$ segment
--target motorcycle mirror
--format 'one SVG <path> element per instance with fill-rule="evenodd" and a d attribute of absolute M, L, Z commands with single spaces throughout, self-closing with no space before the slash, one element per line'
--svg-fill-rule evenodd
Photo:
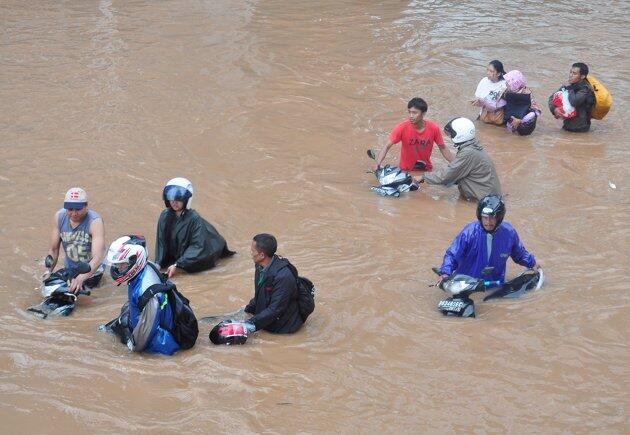
<path fill-rule="evenodd" d="M 484 268 L 481 273 L 483 275 L 489 275 L 493 273 L 495 268 L 491 266 L 488 266 Z"/>
<path fill-rule="evenodd" d="M 91 268 L 89 264 L 84 262 L 79 262 L 76 267 L 76 271 L 78 274 L 82 274 L 87 273 L 91 271 Z"/>
<path fill-rule="evenodd" d="M 437 267 L 432 267 L 432 269 L 431 269 L 435 274 L 440 275 L 441 275 L 441 272 L 439 268 Z"/>
<path fill-rule="evenodd" d="M 374 160 L 376 159 L 376 154 L 374 150 L 372 149 L 368 149 L 367 152 L 368 157 Z"/>
<path fill-rule="evenodd" d="M 51 269 L 53 265 L 53 258 L 51 255 L 47 255 L 44 262 L 45 266 L 47 269 Z"/>

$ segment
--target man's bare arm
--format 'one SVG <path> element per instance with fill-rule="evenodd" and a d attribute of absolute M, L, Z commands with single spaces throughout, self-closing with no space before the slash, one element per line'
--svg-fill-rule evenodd
<path fill-rule="evenodd" d="M 59 212 L 54 214 L 53 220 L 52 229 L 50 241 L 50 247 L 48 253 L 53 259 L 52 265 L 50 269 L 54 270 L 58 260 L 60 246 L 61 242 L 61 238 L 60 233 L 58 227 Z"/>
<path fill-rule="evenodd" d="M 438 147 L 439 149 L 443 157 L 450 163 L 454 158 L 454 156 L 450 150 L 447 146 Z"/>
<path fill-rule="evenodd" d="M 375 162 L 376 160 L 376 168 L 378 168 L 379 167 L 386 156 L 389 150 L 394 144 L 394 142 L 390 141 L 389 140 L 385 147 L 381 149 L 376 157 Z"/>

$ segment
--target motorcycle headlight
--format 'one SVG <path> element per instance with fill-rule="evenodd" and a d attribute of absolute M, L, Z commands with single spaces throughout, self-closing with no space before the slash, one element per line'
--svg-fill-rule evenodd
<path fill-rule="evenodd" d="M 468 290 L 472 290 L 476 286 L 477 282 L 474 278 L 464 275 L 456 275 L 456 277 L 443 284 L 443 288 L 447 291 L 454 295 L 457 295 Z"/>

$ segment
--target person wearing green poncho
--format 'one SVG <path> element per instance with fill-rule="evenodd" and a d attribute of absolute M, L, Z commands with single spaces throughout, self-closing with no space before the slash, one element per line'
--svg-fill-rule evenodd
<path fill-rule="evenodd" d="M 168 182 L 163 191 L 163 198 L 166 208 L 161 214 L 158 221 L 156 241 L 155 261 L 161 269 L 165 269 L 169 278 L 176 274 L 179 268 L 187 272 L 197 272 L 214 267 L 218 259 L 233 255 L 235 252 L 229 250 L 226 241 L 218 232 L 214 226 L 200 216 L 191 206 L 193 191 L 192 183 L 185 178 L 177 177 Z"/>

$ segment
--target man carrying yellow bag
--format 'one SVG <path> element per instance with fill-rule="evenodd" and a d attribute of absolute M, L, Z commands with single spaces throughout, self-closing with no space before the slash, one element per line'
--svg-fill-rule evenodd
<path fill-rule="evenodd" d="M 583 63 L 579 62 L 573 64 L 570 70 L 568 84 L 561 87 L 557 92 L 566 92 L 568 95 L 568 101 L 574 110 L 562 110 L 557 104 L 557 98 L 554 102 L 554 97 L 556 93 L 552 94 L 549 99 L 549 108 L 555 118 L 564 120 L 562 129 L 573 132 L 586 132 L 590 129 L 591 119 L 596 101 L 595 95 L 587 79 L 589 71 L 588 66 Z M 568 116 L 564 113 L 571 113 Z"/>

